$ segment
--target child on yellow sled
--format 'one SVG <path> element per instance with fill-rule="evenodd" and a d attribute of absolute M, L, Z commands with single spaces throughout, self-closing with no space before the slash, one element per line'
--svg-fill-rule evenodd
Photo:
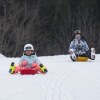
<path fill-rule="evenodd" d="M 89 49 L 89 47 L 85 39 L 81 34 L 81 31 L 79 30 L 75 30 L 74 33 L 74 37 L 73 37 L 71 42 L 69 48 L 70 57 L 72 61 L 76 61 L 78 57 L 86 57 L 92 60 L 95 60 L 95 49 L 93 48 Z"/>

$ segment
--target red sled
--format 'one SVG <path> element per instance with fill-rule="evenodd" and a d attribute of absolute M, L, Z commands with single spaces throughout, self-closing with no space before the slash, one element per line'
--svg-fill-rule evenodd
<path fill-rule="evenodd" d="M 32 75 L 36 74 L 41 73 L 40 69 L 38 68 L 30 68 L 24 67 L 16 66 L 15 73 L 20 73 L 22 75 L 28 74 L 26 75 L 30 74 Z"/>
<path fill-rule="evenodd" d="M 20 71 L 21 76 L 22 75 L 27 74 L 33 74 L 31 75 L 37 74 L 37 71 L 33 68 L 23 68 L 25 69 L 21 68 Z"/>

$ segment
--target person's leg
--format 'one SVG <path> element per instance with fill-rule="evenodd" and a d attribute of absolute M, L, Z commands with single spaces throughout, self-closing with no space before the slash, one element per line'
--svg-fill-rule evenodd
<path fill-rule="evenodd" d="M 37 72 L 38 74 L 38 72 L 41 73 L 42 73 L 42 71 L 39 65 L 35 63 L 33 63 L 32 66 L 33 69 L 34 67 Z"/>
<path fill-rule="evenodd" d="M 86 53 L 87 57 L 92 60 L 95 60 L 95 49 L 93 48 L 92 47 L 90 51 L 89 49 Z"/>

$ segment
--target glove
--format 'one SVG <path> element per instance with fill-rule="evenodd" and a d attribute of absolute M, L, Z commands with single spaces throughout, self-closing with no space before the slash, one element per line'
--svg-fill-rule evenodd
<path fill-rule="evenodd" d="M 21 62 L 21 66 L 25 66 L 29 63 L 28 62 L 24 60 L 24 61 Z"/>

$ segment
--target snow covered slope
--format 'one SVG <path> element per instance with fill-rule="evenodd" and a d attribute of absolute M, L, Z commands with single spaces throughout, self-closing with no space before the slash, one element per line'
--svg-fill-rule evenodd
<path fill-rule="evenodd" d="M 39 57 L 39 58 L 44 65 L 47 66 L 49 72 L 45 75 L 38 74 L 36 75 L 10 75 L 8 72 L 10 64 L 13 60 L 16 63 L 18 63 L 19 58 L 12 58 L 0 57 L 0 100 L 100 100 L 100 55 L 96 55 L 96 60 L 94 61 L 89 60 L 88 62 L 72 62 L 70 59 L 69 55 L 60 55 L 58 56 L 53 56 L 43 57 Z"/>

